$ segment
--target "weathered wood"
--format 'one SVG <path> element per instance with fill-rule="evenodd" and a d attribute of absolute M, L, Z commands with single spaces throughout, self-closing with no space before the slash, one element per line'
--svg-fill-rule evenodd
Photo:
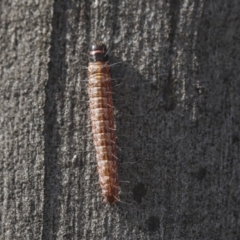
<path fill-rule="evenodd" d="M 0 73 L 1 77 L 0 94 L 0 115 L 1 119 L 0 142 L 1 148 L 0 152 L 1 160 L 0 164 L 1 174 L 0 186 L 1 202 L 0 219 L 1 223 L 0 234 L 0 239 L 39 239 L 42 233 L 43 225 L 44 185 L 45 164 L 44 163 L 44 137 L 43 133 L 44 127 L 45 86 L 48 80 L 48 67 L 50 43 L 52 15 L 52 1 L 42 1 L 37 4 L 35 1 L 6 1 L 1 1 L 0 14 L 0 46 L 1 50 L 0 61 Z"/>
<path fill-rule="evenodd" d="M 240 238 L 239 221 L 240 187 L 239 177 L 240 171 L 239 151 L 240 115 L 240 71 L 239 67 L 240 5 L 237 1 L 145 1 L 46 1 L 5 1 L 1 2 L 0 42 L 1 50 L 0 61 L 1 71 L 0 129 L 1 155 L 0 170 L 1 202 L 0 218 L 1 224 L 0 239 L 236 239 Z M 112 206 L 104 204 L 98 180 L 89 116 L 87 85 L 88 46 L 94 39 L 101 39 L 112 48 L 110 63 L 121 62 L 113 66 L 114 96 L 120 165 L 120 180 L 128 182 L 120 182 L 122 192 L 119 204 Z"/>

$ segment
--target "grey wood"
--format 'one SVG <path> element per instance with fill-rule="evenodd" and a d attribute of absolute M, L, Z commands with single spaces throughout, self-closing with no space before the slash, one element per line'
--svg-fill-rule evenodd
<path fill-rule="evenodd" d="M 0 4 L 0 73 L 1 77 L 0 94 L 0 120 L 1 118 L 0 143 L 1 147 L 0 154 L 1 159 L 0 164 L 0 194 L 1 198 L 0 217 L 1 226 L 0 231 L 0 239 L 39 239 L 42 234 L 43 224 L 44 188 L 44 174 L 45 170 L 44 157 L 44 122 L 45 86 L 48 80 L 48 67 L 52 17 L 52 1 L 42 1 L 38 3 L 35 1 L 19 1 L 15 0 L 11 1 L 3 0 Z"/>
<path fill-rule="evenodd" d="M 134 1 L 61 1 L 10 1 L 2 0 L 0 10 L 0 42 L 1 46 L 0 65 L 1 82 L 0 89 L 0 132 L 1 154 L 0 169 L 1 203 L 0 218 L 1 224 L 0 239 L 165 239 L 240 239 L 239 220 L 240 193 L 239 180 L 240 169 L 239 148 L 240 90 L 240 27 L 240 1 L 203 1 L 155 1 L 146 0 Z M 87 84 L 88 46 L 94 40 L 103 40 L 110 48 L 110 60 L 112 71 L 118 142 L 119 174 L 121 191 L 120 202 L 112 206 L 104 204 L 99 185 L 89 115 Z"/>

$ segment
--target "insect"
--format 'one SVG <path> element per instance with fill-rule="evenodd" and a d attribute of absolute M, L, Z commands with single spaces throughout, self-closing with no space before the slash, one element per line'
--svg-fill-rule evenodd
<path fill-rule="evenodd" d="M 108 53 L 106 45 L 100 42 L 92 44 L 90 51 L 90 60 L 88 68 L 89 100 L 90 98 L 90 113 L 92 125 L 92 129 L 94 142 L 96 153 L 98 171 L 99 175 L 99 179 L 105 203 L 113 203 L 119 201 L 118 164 L 118 160 L 116 154 L 116 143 L 115 128 L 112 93 L 112 87 L 110 67 L 108 61 Z"/>

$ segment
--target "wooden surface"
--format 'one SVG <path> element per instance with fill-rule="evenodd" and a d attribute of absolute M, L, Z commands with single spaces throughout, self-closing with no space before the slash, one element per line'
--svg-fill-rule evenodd
<path fill-rule="evenodd" d="M 0 93 L 0 175 L 1 196 L 0 221 L 0 239 L 118 239 L 240 239 L 239 219 L 240 205 L 240 153 L 239 149 L 240 117 L 240 2 L 235 0 L 225 1 L 156 1 L 145 0 L 121 1 L 66 1 L 2 0 L 0 7 L 0 72 L 1 76 Z M 110 61 L 113 65 L 112 74 L 114 81 L 114 101 L 115 105 L 120 167 L 121 202 L 114 206 L 104 205 L 98 180 L 89 115 L 87 83 L 88 46 L 94 39 L 100 39 L 110 46 Z"/>

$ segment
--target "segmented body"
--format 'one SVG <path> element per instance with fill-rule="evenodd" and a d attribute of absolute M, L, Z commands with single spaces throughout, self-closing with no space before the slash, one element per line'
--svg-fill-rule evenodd
<path fill-rule="evenodd" d="M 90 53 L 91 60 L 88 67 L 89 79 L 90 114 L 91 115 L 92 129 L 96 154 L 99 177 L 100 184 L 102 189 L 102 192 L 105 202 L 114 203 L 118 201 L 119 194 L 118 173 L 118 162 L 116 154 L 116 141 L 115 132 L 114 113 L 112 95 L 112 86 L 110 68 L 108 62 L 107 49 L 105 45 L 101 43 L 97 43 L 92 45 Z"/>

